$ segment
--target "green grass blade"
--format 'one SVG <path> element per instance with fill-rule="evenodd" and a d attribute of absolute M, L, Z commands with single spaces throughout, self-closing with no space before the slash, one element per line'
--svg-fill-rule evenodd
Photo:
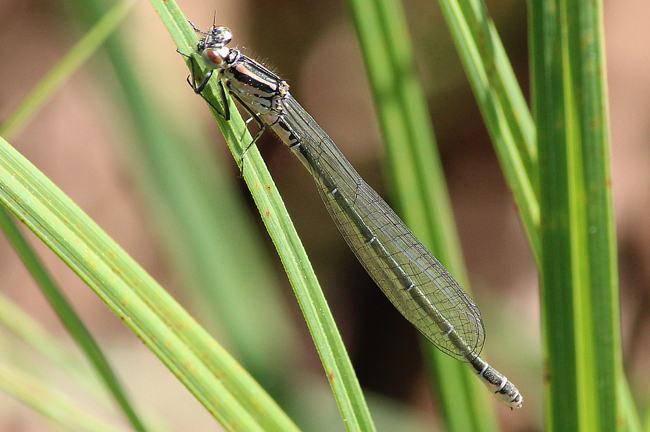
<path fill-rule="evenodd" d="M 603 31 L 602 2 L 579 1 L 567 4 L 566 36 L 571 97 L 571 115 L 567 122 L 572 139 L 569 157 L 573 164 L 570 190 L 575 191 L 572 198 L 575 208 L 574 252 L 581 283 L 577 287 L 578 325 L 579 387 L 581 402 L 581 418 L 585 430 L 593 430 L 591 423 L 600 430 L 613 431 L 620 427 L 620 397 L 618 382 L 623 379 L 616 237 L 611 185 L 611 157 Z M 603 388 L 615 388 L 616 392 L 601 392 Z"/>
<path fill-rule="evenodd" d="M 114 75 L 122 90 L 109 92 L 123 117 L 122 121 L 134 134 L 134 139 L 125 145 L 127 154 L 135 160 L 132 174 L 137 180 L 149 209 L 148 214 L 165 246 L 172 264 L 202 316 L 198 317 L 209 329 L 216 326 L 227 335 L 228 347 L 251 375 L 265 387 L 274 390 L 274 397 L 283 398 L 292 392 L 294 383 L 283 379 L 286 363 L 298 348 L 295 327 L 261 239 L 236 187 L 235 179 L 215 157 L 214 144 L 198 134 L 199 124 L 179 124 L 160 108 L 161 87 L 138 76 L 135 63 L 129 54 L 133 44 L 124 33 L 118 32 L 106 41 L 104 49 L 113 67 Z M 82 21 L 94 21 L 103 14 L 104 0 L 77 0 L 74 11 Z M 178 87 L 186 86 L 179 74 Z"/>
<path fill-rule="evenodd" d="M 84 374 L 84 380 L 79 381 L 85 381 L 89 368 L 75 356 L 36 320 L 4 295 L 0 295 L 0 324 L 31 348 L 52 363 L 64 370 L 69 374 L 76 375 Z"/>
<path fill-rule="evenodd" d="M 120 3 L 114 7 L 108 12 L 101 17 L 93 28 L 66 56 L 43 80 L 25 100 L 10 119 L 4 125 L 4 129 L 6 133 L 14 133 L 18 131 L 27 120 L 37 112 L 39 107 L 42 106 L 58 87 L 82 65 L 89 57 L 106 39 L 121 21 L 131 7 L 133 2 L 129 0 Z M 277 310 L 272 308 L 275 303 L 272 295 L 265 295 L 264 298 L 266 308 L 260 308 L 256 311 L 248 309 L 249 313 L 240 313 L 241 309 L 231 307 L 227 309 L 233 313 L 239 320 L 238 325 L 233 325 L 229 327 L 236 329 L 241 333 L 246 333 L 247 329 L 250 329 L 250 323 L 257 322 L 253 319 L 242 322 L 247 317 L 253 316 L 258 318 L 258 321 L 264 319 L 265 315 L 258 310 L 266 311 Z M 188 183 L 177 180 L 179 179 L 173 177 L 179 170 L 168 169 L 166 173 L 162 178 L 167 179 L 176 180 L 171 189 L 174 191 L 179 191 L 181 185 Z M 274 319 L 265 321 L 265 324 L 275 323 L 274 329 L 284 329 L 281 334 L 291 334 L 291 328 L 288 324 L 282 325 L 278 322 L 277 315 L 273 315 Z M 148 141 L 165 142 L 170 141 L 164 139 L 163 127 L 160 126 L 161 120 L 158 120 L 159 125 L 153 127 L 156 136 Z M 264 338 L 260 341 L 258 337 L 255 343 L 248 344 L 248 346 L 254 346 L 258 353 L 263 347 L 267 347 L 272 342 L 273 338 Z M 280 341 L 276 341 L 267 352 L 271 350 L 277 353 L 291 352 Z M 246 286 L 252 286 L 257 287 L 253 299 L 263 299 L 259 296 L 260 290 L 260 286 L 264 287 L 271 284 L 253 283 Z M 216 266 L 210 266 L 210 261 L 205 259 L 201 260 L 189 260 L 177 260 L 176 262 L 206 263 L 206 267 L 214 268 Z M 283 364 L 279 357 L 272 358 L 266 357 L 267 363 L 276 367 Z M 204 214 L 198 210 L 202 207 L 189 205 L 185 208 L 192 208 L 192 215 L 195 219 Z M 187 202 L 188 197 L 193 197 L 202 189 L 196 188 L 190 193 L 181 194 Z M 128 413 L 129 409 L 124 403 L 124 397 L 117 395 L 116 398 L 122 401 L 122 405 L 127 411 L 127 415 L 131 417 L 133 421 L 138 421 L 133 418 L 133 413 Z M 199 238 L 206 241 L 210 245 L 217 243 L 210 243 L 211 235 L 198 235 L 193 238 Z M 246 237 L 242 235 L 238 237 L 238 243 L 242 249 L 248 243 L 243 241 Z M 239 284 L 237 285 L 239 298 L 244 298 L 244 291 Z M 136 97 L 136 105 L 142 107 L 144 98 L 140 98 Z M 219 254 L 211 254 L 203 249 L 204 256 L 213 257 Z M 157 121 L 142 121 L 148 126 L 153 125 Z M 115 380 L 109 380 L 112 384 L 107 387 L 115 389 Z M 160 158 L 161 153 L 164 155 L 169 154 L 157 150 L 156 155 Z M 271 330 L 271 327 L 267 327 L 259 324 L 258 328 Z M 108 377 L 111 373 L 104 368 L 103 374 Z M 237 224 L 232 224 L 229 228 L 234 235 L 238 234 L 231 229 Z M 144 110 L 148 114 L 152 114 L 155 110 Z M 254 302 L 249 302 L 246 306 L 250 308 Z M 256 254 L 247 253 L 246 256 L 251 257 Z M 88 348 L 87 351 L 98 352 L 94 349 Z M 186 159 L 178 158 L 174 160 L 177 162 Z M 255 265 L 254 268 L 262 268 L 265 266 Z M 115 44 L 108 43 L 107 46 L 115 47 Z M 247 274 L 250 278 L 255 272 L 251 272 Z M 69 314 L 62 314 L 63 320 Z M 156 140 L 156 138 L 161 138 L 161 133 L 163 133 L 163 139 Z M 97 21 L 97 17 L 93 17 L 92 22 Z M 184 226 L 195 227 L 191 223 Z M 254 368 L 259 376 L 259 368 Z M 191 172 L 196 173 L 200 171 L 195 169 Z M 243 352 L 247 352 L 240 348 L 239 353 Z M 182 155 L 186 156 L 188 152 L 183 152 Z M 253 356 L 243 356 L 249 359 Z M 236 206 L 229 206 L 229 208 L 236 208 Z M 203 162 L 209 159 L 204 157 Z M 38 278 L 38 273 L 33 274 Z M 210 286 L 216 286 L 213 282 Z M 223 286 L 223 284 L 217 284 L 217 286 Z M 238 342 L 241 338 L 235 338 Z M 102 363 L 98 357 L 96 360 Z M 166 136 L 172 136 L 171 133 Z M 232 266 L 226 266 L 228 269 Z M 281 317 L 287 315 L 278 315 Z M 267 370 L 273 369 L 268 367 Z M 135 85 L 131 87 L 139 87 Z M 214 203 L 218 201 L 210 201 Z M 252 334 L 249 330 L 248 334 Z"/>
<path fill-rule="evenodd" d="M 250 376 L 140 267 L 127 254 L 41 173 L 12 148 L 6 141 L 0 139 L 0 200 L 73 270 L 82 278 L 109 307 L 167 366 L 214 416 L 229 430 L 295 430 L 295 426 Z"/>
<path fill-rule="evenodd" d="M 625 419 L 625 425 L 624 429 L 628 432 L 637 432 L 646 431 L 649 429 L 643 427 L 630 387 L 625 377 L 621 377 L 618 382 L 619 394 L 621 395 L 620 406 L 623 411 L 623 415 Z"/>
<path fill-rule="evenodd" d="M 308 259 L 278 192 L 256 148 L 252 147 L 246 154 L 243 175 L 268 231 L 275 245 L 294 290 L 329 380 L 346 426 L 350 430 L 374 430 L 374 426 L 356 376 L 327 304 Z M 173 3 L 152 1 L 181 52 L 193 53 L 197 40 L 192 29 Z M 227 123 L 219 114 L 214 116 L 223 133 L 235 160 L 240 164 L 242 152 L 252 140 L 232 100 L 228 100 L 232 117 Z M 212 80 L 204 93 L 219 106 L 223 106 L 216 80 Z"/>
<path fill-rule="evenodd" d="M 87 361 L 71 351 L 69 346 L 62 342 L 38 321 L 5 296 L 0 295 L 0 324 L 8 330 L 20 343 L 28 346 L 32 351 L 23 357 L 17 358 L 21 365 L 29 364 L 40 365 L 35 359 L 41 357 L 65 373 L 66 379 L 83 389 L 97 402 L 107 409 L 112 409 L 113 402 L 100 382 L 93 375 L 94 373 Z M 20 348 L 16 346 L 10 346 L 7 352 L 18 352 Z M 142 417 L 148 417 L 145 413 Z M 34 357 L 33 353 L 39 354 Z"/>
<path fill-rule="evenodd" d="M 33 378 L 16 369 L 10 368 L 0 362 L 0 389 L 22 402 L 61 428 L 61 430 L 74 431 L 101 432 L 119 432 L 124 430 L 107 424 L 77 407 L 77 402 L 71 400 L 52 390 L 47 384 Z"/>
<path fill-rule="evenodd" d="M 403 9 L 398 1 L 380 1 L 350 0 L 349 5 L 360 42 L 389 159 L 398 207 L 405 221 L 418 237 L 466 288 L 467 279 L 440 160 L 435 147 L 435 139 L 423 90 L 417 74 Z M 466 365 L 448 357 L 426 341 L 422 346 L 435 376 L 435 385 L 449 430 L 465 431 L 472 430 L 496 430 L 496 421 L 488 401 L 489 395 Z"/>
<path fill-rule="evenodd" d="M 535 256 L 539 258 L 540 244 L 538 231 L 540 216 L 537 187 L 537 155 L 535 127 L 529 110 L 497 32 L 483 2 L 479 0 L 440 0 L 440 4 L 448 24 L 457 49 L 475 95 L 507 181 L 512 191 L 519 210 L 521 219 Z"/>
<path fill-rule="evenodd" d="M 601 2 L 575 2 L 550 1 L 531 3 L 531 46 L 533 54 L 533 89 L 540 154 L 540 175 L 542 222 L 542 242 L 541 279 L 544 338 L 547 361 L 547 423 L 550 431 L 615 431 L 624 429 L 619 385 L 623 379 L 621 353 L 616 246 L 611 190 L 609 130 L 604 64 Z"/>
<path fill-rule="evenodd" d="M 541 274 L 544 344 L 546 348 L 548 385 L 545 396 L 548 430 L 563 430 L 562 425 L 577 431 L 578 423 L 578 411 L 574 316 L 574 299 L 572 295 L 571 244 L 570 228 L 568 223 L 570 210 L 568 187 L 567 138 L 564 127 L 565 110 L 564 79 L 562 68 L 561 23 L 559 16 L 553 12 L 551 3 L 539 2 L 531 11 L 531 45 L 533 53 L 533 87 L 540 162 L 540 199 L 543 226 L 541 236 L 543 250 L 548 252 L 542 255 L 540 266 Z"/>
<path fill-rule="evenodd" d="M 28 243 L 16 226 L 5 208 L 0 208 L 0 227 L 10 241 L 25 265 L 61 321 L 75 341 L 84 352 L 134 429 L 138 431 L 146 431 L 144 425 L 134 410 L 122 386 L 104 354 L 97 343 L 74 310 L 59 288 L 54 282 Z"/>
<path fill-rule="evenodd" d="M 79 68 L 101 45 L 116 28 L 135 4 L 136 0 L 123 0 L 114 6 L 92 28 L 47 75 L 46 79 L 42 80 L 23 101 L 19 107 L 0 125 L 0 135 L 10 141 L 24 126 L 44 105 L 58 88 L 76 72 Z"/>

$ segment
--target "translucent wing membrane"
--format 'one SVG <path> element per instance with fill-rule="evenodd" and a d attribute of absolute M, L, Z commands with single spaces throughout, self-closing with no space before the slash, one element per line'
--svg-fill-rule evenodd
<path fill-rule="evenodd" d="M 348 244 L 368 272 L 397 309 L 424 335 L 442 351 L 462 361 L 468 361 L 479 355 L 483 347 L 485 334 L 480 312 L 472 300 L 434 256 L 428 251 L 390 207 L 359 175 L 328 136 L 289 94 L 283 101 L 284 113 L 282 119 L 300 144 L 293 149 L 309 168 L 315 179 L 321 196 L 334 221 Z"/>

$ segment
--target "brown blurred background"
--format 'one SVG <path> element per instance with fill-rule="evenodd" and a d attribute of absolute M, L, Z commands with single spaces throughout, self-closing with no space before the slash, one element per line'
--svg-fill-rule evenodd
<path fill-rule="evenodd" d="M 536 270 L 514 206 L 471 92 L 436 2 L 410 1 L 405 6 L 442 158 L 476 303 L 480 306 L 487 329 L 486 357 L 520 387 L 526 401 L 524 409 L 515 413 L 499 408 L 504 431 L 541 430 L 542 402 L 538 288 Z M 212 2 L 189 0 L 179 2 L 186 15 L 201 28 L 208 28 L 216 9 L 218 22 L 229 26 L 235 35 L 234 45 L 246 48 L 246 53 L 274 67 L 291 85 L 292 93 L 326 130 L 365 179 L 381 193 L 386 194 L 380 137 L 353 27 L 342 2 L 284 1 Z M 12 144 L 43 171 L 186 307 L 184 289 L 169 262 L 132 173 L 136 165 L 124 143 L 129 131 L 120 127 L 110 93 L 113 82 L 109 64 L 100 54 L 68 81 Z M 436 422 L 414 330 L 394 311 L 355 260 L 328 217 L 308 173 L 270 133 L 258 142 L 315 267 L 365 389 L 379 400 L 389 400 L 403 406 L 425 427 Z M 650 26 L 646 25 L 650 4 L 642 0 L 605 3 L 605 22 L 610 98 L 614 195 L 619 244 L 624 360 L 633 393 L 642 407 L 647 398 L 649 342 L 650 232 L 650 127 Z M 216 422 L 74 274 L 37 241 L 33 243 L 124 379 L 138 404 L 162 417 L 173 430 L 215 430 Z M 0 4 L 0 122 L 4 119 L 85 32 L 71 23 L 70 5 L 41 0 L 3 0 Z M 230 172 L 255 215 L 255 209 L 205 104 L 185 84 L 186 68 L 150 4 L 142 0 L 120 28 L 132 43 L 130 57 L 156 102 L 179 122 L 200 120 L 201 133 L 214 135 L 214 154 L 229 164 Z M 5 239 L 0 237 L 0 290 L 65 341 L 66 333 Z M 488 7 L 525 93 L 529 93 L 525 1 L 488 1 Z M 277 274 L 302 336 L 303 352 L 297 353 L 314 385 L 327 391 L 327 383 L 281 267 Z M 40 431 L 50 429 L 35 414 L 0 393 L 0 430 Z M 516 365 L 504 350 L 522 350 Z M 279 263 L 259 222 L 272 261 Z M 382 315 L 383 329 L 365 318 Z"/>

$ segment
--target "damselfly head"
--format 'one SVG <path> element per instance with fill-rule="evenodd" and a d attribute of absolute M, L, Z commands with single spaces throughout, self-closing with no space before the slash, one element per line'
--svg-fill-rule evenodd
<path fill-rule="evenodd" d="M 197 32 L 203 36 L 199 41 L 197 45 L 197 50 L 199 54 L 208 48 L 219 50 L 223 47 L 231 42 L 232 38 L 232 33 L 228 27 L 213 25 L 208 32 L 205 32 L 196 27 L 191 21 L 188 21 L 196 33 Z"/>
<path fill-rule="evenodd" d="M 199 40 L 195 51 L 202 56 L 207 67 L 211 69 L 219 69 L 225 67 L 224 61 L 230 56 L 230 49 L 226 46 L 232 39 L 232 34 L 228 27 L 213 25 L 207 33 L 199 30 L 190 22 L 195 31 L 205 36 Z"/>
<path fill-rule="evenodd" d="M 218 49 L 230 43 L 232 39 L 232 34 L 228 27 L 223 26 L 219 26 L 213 25 L 207 34 L 204 39 L 204 43 L 206 48 L 213 48 Z"/>

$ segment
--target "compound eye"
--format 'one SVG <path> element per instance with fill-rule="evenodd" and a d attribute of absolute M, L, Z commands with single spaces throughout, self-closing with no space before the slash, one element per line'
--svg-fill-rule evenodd
<path fill-rule="evenodd" d="M 204 59 L 215 67 L 222 67 L 220 66 L 224 63 L 224 59 L 218 52 L 218 51 L 212 48 L 208 48 L 203 51 L 203 55 Z"/>
<path fill-rule="evenodd" d="M 222 26 L 221 37 L 223 45 L 226 45 L 230 43 L 232 39 L 232 33 L 228 27 Z"/>

